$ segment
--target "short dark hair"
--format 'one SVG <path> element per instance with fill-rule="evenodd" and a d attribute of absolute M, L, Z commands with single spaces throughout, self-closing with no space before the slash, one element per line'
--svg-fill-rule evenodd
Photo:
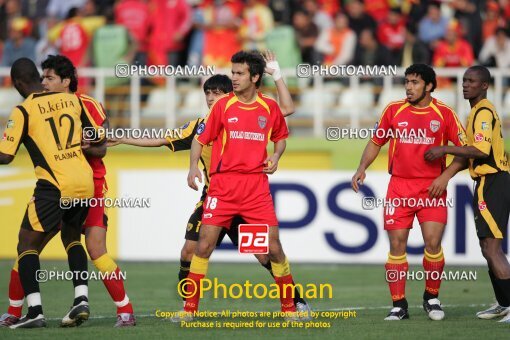
<path fill-rule="evenodd" d="M 66 57 L 62 55 L 49 55 L 41 64 L 41 69 L 51 69 L 62 79 L 70 79 L 70 83 L 69 88 L 71 92 L 76 92 L 78 89 L 78 83 L 77 78 L 76 69 L 72 62 Z"/>
<path fill-rule="evenodd" d="M 26 84 L 36 83 L 40 83 L 40 75 L 35 64 L 31 59 L 27 58 L 18 58 L 12 65 L 10 74 L 13 81 L 20 81 Z"/>
<path fill-rule="evenodd" d="M 255 51 L 249 52 L 243 51 L 239 51 L 232 56 L 231 61 L 233 63 L 237 63 L 241 64 L 246 63 L 248 66 L 250 74 L 250 77 L 253 77 L 259 74 L 259 78 L 255 85 L 256 85 L 257 89 L 261 84 L 263 75 L 266 65 L 265 60 L 259 52 Z"/>
<path fill-rule="evenodd" d="M 477 72 L 479 76 L 481 81 L 490 84 L 491 79 L 491 75 L 489 69 L 484 66 L 480 65 L 476 65 L 468 68 L 468 72 L 470 70 Z"/>
<path fill-rule="evenodd" d="M 232 92 L 233 90 L 231 79 L 227 76 L 222 74 L 217 74 L 207 79 L 203 85 L 203 89 L 205 93 L 206 91 L 210 90 L 212 91 L 214 90 L 218 90 L 223 92 L 226 93 Z"/>
<path fill-rule="evenodd" d="M 421 76 L 425 83 L 425 85 L 431 84 L 433 85 L 430 92 L 432 93 L 436 87 L 437 85 L 436 75 L 434 70 L 433 69 L 433 68 L 428 65 L 424 64 L 414 64 L 410 66 L 405 70 L 405 76 L 412 74 L 415 74 Z"/>

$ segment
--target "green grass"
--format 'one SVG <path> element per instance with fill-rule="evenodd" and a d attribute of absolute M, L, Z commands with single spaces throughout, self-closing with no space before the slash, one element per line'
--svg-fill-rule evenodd
<path fill-rule="evenodd" d="M 73 297 L 71 282 L 55 281 L 41 284 L 42 296 L 45 314 L 49 320 L 47 329 L 29 330 L 18 330 L 0 329 L 0 338 L 5 339 L 9 338 L 46 339 L 57 337 L 70 339 L 79 338 L 144 338 L 149 339 L 159 337 L 176 339 L 227 338 L 281 338 L 296 339 L 301 338 L 326 339 L 384 339 L 389 337 L 397 339 L 412 339 L 462 338 L 466 339 L 503 338 L 508 337 L 508 326 L 496 322 L 476 319 L 474 314 L 493 300 L 486 269 L 482 267 L 447 267 L 447 270 L 476 270 L 477 281 L 444 281 L 440 295 L 447 317 L 443 322 L 431 322 L 420 307 L 424 281 L 408 281 L 407 289 L 411 319 L 400 322 L 387 322 L 383 321 L 390 307 L 389 294 L 384 278 L 384 269 L 382 265 L 356 265 L 294 264 L 292 268 L 295 280 L 304 284 L 315 283 L 330 283 L 333 287 L 333 298 L 318 299 L 309 301 L 314 310 L 321 311 L 346 309 L 356 311 L 358 317 L 338 320 L 317 319 L 330 324 L 330 328 L 314 329 L 288 328 L 284 329 L 262 328 L 233 330 L 224 328 L 204 329 L 184 328 L 154 316 L 156 310 L 167 311 L 178 311 L 182 305 L 175 292 L 175 286 L 178 267 L 177 263 L 121 263 L 121 269 L 126 271 L 128 293 L 134 305 L 138 325 L 133 328 L 116 330 L 112 327 L 115 321 L 115 309 L 101 282 L 90 281 L 91 319 L 77 329 L 62 329 L 58 327 L 59 320 L 67 311 Z M 208 275 L 211 279 L 216 277 L 224 284 L 243 283 L 247 280 L 254 284 L 260 283 L 269 284 L 273 282 L 267 272 L 257 264 L 224 264 L 211 262 Z M 206 296 L 201 303 L 201 310 L 222 311 L 277 311 L 279 307 L 276 300 L 216 299 Z M 0 292 L 7 292 L 9 273 L 11 261 L 0 261 Z M 65 262 L 42 262 L 43 269 L 66 269 Z M 6 311 L 7 296 L 3 296 L 0 302 L 0 311 Z M 242 321 L 238 319 L 219 318 L 211 320 L 220 323 L 228 321 Z M 264 322 L 283 322 L 279 318 L 273 319 L 259 319 Z M 411 270 L 420 270 L 420 266 L 411 266 Z"/>

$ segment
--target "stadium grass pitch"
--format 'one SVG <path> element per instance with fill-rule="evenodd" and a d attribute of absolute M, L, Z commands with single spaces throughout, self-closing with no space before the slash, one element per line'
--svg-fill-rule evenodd
<path fill-rule="evenodd" d="M 446 270 L 476 271 L 477 280 L 443 282 L 440 296 L 446 315 L 445 320 L 438 322 L 429 321 L 421 306 L 424 281 L 408 281 L 407 292 L 410 308 L 410 319 L 397 322 L 383 321 L 390 308 L 390 299 L 382 265 L 297 264 L 291 266 L 296 281 L 303 284 L 314 283 L 330 283 L 333 288 L 333 299 L 308 300 L 314 311 L 356 311 L 356 317 L 335 320 L 320 318 L 316 321 L 329 323 L 330 328 L 242 328 L 234 330 L 230 328 L 186 328 L 155 316 L 156 310 L 173 312 L 182 308 L 182 302 L 176 294 L 178 263 L 150 263 L 120 262 L 121 270 L 127 272 L 127 291 L 134 306 L 137 317 L 137 326 L 123 329 L 114 329 L 115 309 L 101 281 L 89 281 L 89 295 L 91 310 L 91 318 L 79 328 L 63 329 L 58 326 L 61 318 L 67 311 L 73 299 L 72 282 L 60 281 L 51 281 L 41 284 L 43 306 L 48 325 L 47 329 L 25 330 L 0 329 L 0 339 L 22 338 L 35 339 L 64 338 L 68 339 L 89 338 L 101 339 L 118 337 L 127 338 L 170 338 L 174 339 L 209 338 L 225 339 L 242 337 L 248 339 L 267 337 L 295 339 L 303 338 L 324 339 L 424 339 L 455 338 L 472 339 L 507 338 L 509 326 L 492 320 L 477 320 L 475 313 L 489 305 L 493 299 L 486 267 L 456 267 L 446 266 Z M 213 260 L 210 265 L 208 278 L 216 278 L 224 284 L 244 283 L 248 279 L 252 284 L 262 283 L 268 285 L 273 282 L 267 272 L 258 264 L 232 264 L 218 263 Z M 201 311 L 264 311 L 275 312 L 279 310 L 278 300 L 236 299 L 214 299 L 207 295 L 201 303 Z M 0 312 L 6 312 L 8 282 L 12 261 L 3 259 L 0 263 Z M 42 261 L 42 269 L 53 270 L 66 270 L 67 264 L 62 261 Z M 224 318 L 198 320 L 225 323 L 256 320 Z M 284 322 L 281 318 L 272 319 L 260 318 L 262 322 Z M 411 265 L 410 270 L 421 270 L 421 266 Z M 89 263 L 89 272 L 94 269 Z"/>

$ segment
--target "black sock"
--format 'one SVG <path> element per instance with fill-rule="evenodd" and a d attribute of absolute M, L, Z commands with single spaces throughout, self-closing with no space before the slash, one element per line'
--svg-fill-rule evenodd
<path fill-rule="evenodd" d="M 488 273 L 492 284 L 496 299 L 497 300 L 499 305 L 503 307 L 507 307 L 510 306 L 509 300 L 507 298 L 501 288 L 496 281 L 497 279 L 492 271 L 489 269 Z"/>
<path fill-rule="evenodd" d="M 178 276 L 180 282 L 187 277 L 190 271 L 190 269 L 191 261 L 185 261 L 181 260 L 180 263 L 180 268 Z M 180 285 L 178 285 L 178 289 L 181 290 L 181 296 L 184 302 L 186 300 L 184 292 L 182 292 L 182 286 Z"/>
<path fill-rule="evenodd" d="M 73 306 L 75 306 L 82 302 L 83 301 L 84 301 L 88 302 L 88 298 L 87 297 L 82 295 L 83 296 L 80 296 L 74 299 Z"/>
<path fill-rule="evenodd" d="M 40 269 L 40 263 L 38 254 L 35 250 L 33 253 L 27 254 L 19 259 L 18 264 L 18 271 L 20 278 L 21 283 L 26 296 L 27 296 L 33 293 L 40 293 L 39 284 L 37 280 L 36 274 Z"/>
<path fill-rule="evenodd" d="M 506 302 L 510 301 L 510 279 L 499 279 L 495 278 L 496 284 L 498 285 L 501 292 L 504 297 L 504 301 L 501 302 Z M 501 305 L 504 307 L 508 307 L 508 303 L 505 305 Z M 499 304 L 499 299 L 498 302 Z"/>
<path fill-rule="evenodd" d="M 87 256 L 85 251 L 81 243 L 77 242 L 69 248 L 67 252 L 68 256 L 68 262 L 70 271 L 74 273 L 78 272 L 78 274 L 73 276 L 73 283 L 74 287 L 82 285 L 88 286 L 88 274 L 80 274 L 83 272 L 87 272 L 88 268 Z"/>
<path fill-rule="evenodd" d="M 27 316 L 27 318 L 32 319 L 33 319 L 39 315 L 39 314 L 43 314 L 42 306 L 40 305 L 36 305 L 38 306 L 29 306 Z"/>
<path fill-rule="evenodd" d="M 25 255 L 18 260 L 18 271 L 20 278 L 21 283 L 25 293 L 25 297 L 33 293 L 40 293 L 39 284 L 40 283 L 36 280 L 40 277 L 36 277 L 36 273 L 40 270 L 40 263 L 38 254 L 35 250 L 30 253 Z M 34 306 L 29 306 L 27 317 L 30 318 L 34 318 L 38 315 L 43 313 L 41 304 Z"/>
<path fill-rule="evenodd" d="M 300 293 L 297 287 L 295 287 L 294 300 L 293 298 L 295 306 L 298 303 L 304 303 L 306 304 L 305 300 L 301 297 Z M 261 265 L 268 270 L 273 278 L 274 278 L 273 272 L 272 271 L 271 262 L 269 261 L 266 263 Z M 294 280 L 292 283 L 295 286 Z"/>
<path fill-rule="evenodd" d="M 406 299 L 407 298 L 404 298 L 399 300 L 393 301 L 393 306 L 395 307 L 399 307 L 406 310 L 408 309 L 408 303 Z"/>
<path fill-rule="evenodd" d="M 424 291 L 423 297 L 424 301 L 429 301 L 427 300 L 438 298 L 438 294 L 433 294 L 427 291 Z"/>

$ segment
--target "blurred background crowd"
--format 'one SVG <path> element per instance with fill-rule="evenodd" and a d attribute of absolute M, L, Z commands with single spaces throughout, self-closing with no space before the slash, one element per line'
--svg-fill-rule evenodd
<path fill-rule="evenodd" d="M 49 54 L 64 54 L 78 67 L 112 68 L 118 63 L 130 63 L 144 65 L 213 65 L 217 68 L 228 68 L 231 55 L 240 49 L 257 50 L 270 49 L 274 51 L 282 68 L 290 69 L 301 63 L 332 65 L 392 65 L 406 67 L 413 63 L 425 63 L 440 67 L 466 67 L 477 63 L 501 69 L 510 69 L 510 0 L 448 0 L 442 1 L 392 0 L 109 0 L 0 0 L 0 66 L 8 67 L 19 57 L 29 57 L 39 64 Z M 106 82 L 106 106 L 113 107 L 107 93 L 129 95 L 129 90 L 114 92 L 115 87 L 127 83 L 121 79 L 108 78 Z M 142 105 L 146 104 L 148 95 L 154 88 L 165 83 L 153 79 L 142 82 Z M 297 103 L 306 102 L 305 94 L 297 82 L 288 81 Z M 377 103 L 382 83 L 374 82 L 376 87 L 368 89 L 370 102 Z M 80 88 L 85 92 L 90 91 L 93 80 L 80 78 Z M 444 77 L 441 85 L 455 89 Z M 189 101 L 200 100 L 200 90 Z M 331 106 L 337 105 L 337 97 L 334 93 Z M 5 77 L 2 84 L 7 87 L 9 79 Z M 310 106 L 314 106 L 317 98 L 311 98 Z M 509 85 L 505 78 L 503 94 Z M 447 95 L 455 102 L 455 93 Z"/>
<path fill-rule="evenodd" d="M 510 9 L 510 0 L 457 0 L 443 1 L 391 0 L 201 0 L 0 0 L 0 22 L 1 66 L 10 66 L 15 59 L 24 56 L 39 62 L 49 54 L 59 53 L 68 56 L 76 66 L 110 67 L 121 61 L 161 65 L 214 65 L 218 67 L 228 66 L 230 56 L 239 49 L 271 49 L 275 51 L 283 67 L 293 67 L 301 62 L 315 64 L 391 65 L 406 66 L 415 62 L 425 62 L 436 66 L 459 67 L 471 66 L 475 61 L 485 65 L 504 68 L 510 67 L 510 40 L 508 36 Z"/>

